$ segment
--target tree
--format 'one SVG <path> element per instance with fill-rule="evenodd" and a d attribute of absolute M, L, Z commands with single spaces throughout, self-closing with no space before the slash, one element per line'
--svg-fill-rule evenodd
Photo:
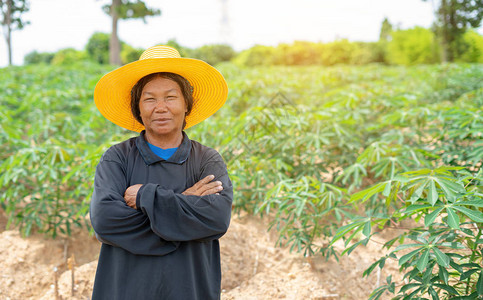
<path fill-rule="evenodd" d="M 380 36 L 380 41 L 389 41 L 391 34 L 392 30 L 393 32 L 393 27 L 392 25 L 389 21 L 387 17 L 383 20 L 381 27 Z"/>
<path fill-rule="evenodd" d="M 110 52 L 110 56 L 109 60 L 111 64 L 120 65 L 121 63 L 120 50 L 121 52 L 121 44 L 118 37 L 117 32 L 117 24 L 119 19 L 142 19 L 146 23 L 145 17 L 150 16 L 160 15 L 161 11 L 157 9 L 148 8 L 144 2 L 140 0 L 112 0 L 112 3 L 109 5 L 105 5 L 103 8 L 106 13 L 112 17 L 112 29 L 110 41 L 109 46 Z"/>
<path fill-rule="evenodd" d="M 441 42 L 442 50 L 442 60 L 450 62 L 460 55 L 465 50 L 461 48 L 463 35 L 469 27 L 476 28 L 480 26 L 483 15 L 483 0 L 439 0 L 439 6 L 436 11 L 436 21 L 434 25 L 434 29 Z"/>
<path fill-rule="evenodd" d="M 374 44 L 371 48 L 372 56 L 371 60 L 375 62 L 379 62 L 386 63 L 388 62 L 388 45 L 392 37 L 391 36 L 392 32 L 394 31 L 393 26 L 389 21 L 387 17 L 385 17 L 382 23 L 380 32 L 379 41 Z"/>
<path fill-rule="evenodd" d="M 9 65 L 12 65 L 12 58 L 11 35 L 12 30 L 21 29 L 26 25 L 30 23 L 25 21 L 21 20 L 21 15 L 29 10 L 28 3 L 26 0 L 0 0 L 0 8 L 2 15 L 2 23 L 4 34 L 6 40 L 8 51 L 8 59 Z"/>

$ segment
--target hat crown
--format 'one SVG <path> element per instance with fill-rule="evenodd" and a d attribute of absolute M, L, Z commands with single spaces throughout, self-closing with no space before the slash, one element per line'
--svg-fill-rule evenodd
<path fill-rule="evenodd" d="M 161 45 L 157 45 L 159 46 L 154 46 L 149 48 L 143 52 L 139 59 L 139 60 L 148 59 L 170 58 L 179 58 L 181 57 L 178 51 L 174 48 L 167 46 Z"/>

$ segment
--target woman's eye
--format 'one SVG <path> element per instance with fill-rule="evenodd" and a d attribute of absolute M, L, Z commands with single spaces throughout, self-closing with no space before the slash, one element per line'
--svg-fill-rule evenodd
<path fill-rule="evenodd" d="M 176 100 L 177 97 L 175 96 L 168 96 L 167 99 L 169 101 Z"/>
<path fill-rule="evenodd" d="M 153 98 L 147 98 L 142 100 L 145 102 L 152 102 L 156 100 Z"/>

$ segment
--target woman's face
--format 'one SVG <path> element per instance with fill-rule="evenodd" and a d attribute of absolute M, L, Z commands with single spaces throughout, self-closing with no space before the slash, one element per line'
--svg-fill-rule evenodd
<path fill-rule="evenodd" d="M 184 119 L 187 111 L 184 97 L 178 84 L 174 81 L 166 78 L 157 77 L 145 85 L 142 91 L 139 103 L 140 113 L 143 122 L 146 129 L 147 133 L 157 136 L 169 135 L 177 132 L 181 133 Z"/>

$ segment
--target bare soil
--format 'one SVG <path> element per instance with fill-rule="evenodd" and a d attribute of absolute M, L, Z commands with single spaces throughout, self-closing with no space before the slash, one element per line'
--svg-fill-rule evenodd
<path fill-rule="evenodd" d="M 229 231 L 220 241 L 221 247 L 223 280 L 222 281 L 222 300 L 244 299 L 366 299 L 374 288 L 384 283 L 387 275 L 399 276 L 395 262 L 387 262 L 385 267 L 381 272 L 374 271 L 368 278 L 362 278 L 363 271 L 385 253 L 380 250 L 381 244 L 371 243 L 366 247 L 360 247 L 348 256 L 341 257 L 339 262 L 316 256 L 308 258 L 298 253 L 290 253 L 288 249 L 275 247 L 276 237 L 274 232 L 267 232 L 267 220 L 249 215 L 233 216 Z M 0 210 L 0 299 L 55 299 L 56 289 L 59 294 L 59 299 L 90 299 L 100 245 L 98 241 L 86 231 L 78 230 L 70 237 L 63 237 L 52 239 L 40 234 L 34 234 L 29 237 L 22 237 L 17 230 L 5 230 L 6 220 L 5 215 Z M 75 259 L 74 278 L 74 296 L 72 296 L 72 275 L 67 262 L 73 255 Z"/>

